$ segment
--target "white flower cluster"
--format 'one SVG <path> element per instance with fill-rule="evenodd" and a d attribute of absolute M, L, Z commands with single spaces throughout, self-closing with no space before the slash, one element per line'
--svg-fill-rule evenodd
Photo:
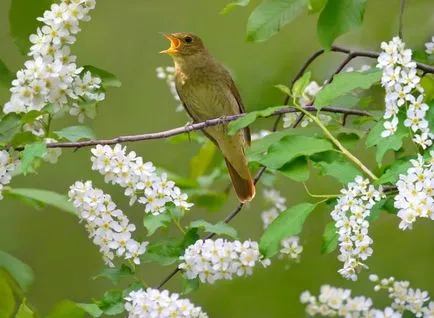
<path fill-rule="evenodd" d="M 2 193 L 5 185 L 9 184 L 12 178 L 11 174 L 17 167 L 20 163 L 20 162 L 16 153 L 11 153 L 5 150 L 0 150 L 0 200 L 4 198 L 3 197 Z"/>
<path fill-rule="evenodd" d="M 148 242 L 138 242 L 131 237 L 135 229 L 135 225 L 130 223 L 126 215 L 120 210 L 116 208 L 116 204 L 112 200 L 110 195 L 106 194 L 101 190 L 93 187 L 91 181 L 77 182 L 71 186 L 68 194 L 74 206 L 77 210 L 80 221 L 85 221 L 85 226 L 93 243 L 99 246 L 105 262 L 108 266 L 113 267 L 114 256 L 122 257 L 133 260 L 135 264 L 140 264 L 140 256 L 145 253 Z"/>
<path fill-rule="evenodd" d="M 413 224 L 418 217 L 434 219 L 434 151 L 430 151 L 431 160 L 426 163 L 422 155 L 418 154 L 418 158 L 410 161 L 413 167 L 409 168 L 406 175 L 400 175 L 397 183 L 398 193 L 394 199 L 394 205 L 398 210 L 398 217 L 402 219 L 398 227 L 403 230 L 410 228 L 411 229 Z"/>
<path fill-rule="evenodd" d="M 93 156 L 91 157 L 92 165 L 92 169 L 100 172 L 105 177 L 105 182 L 119 185 L 125 189 L 125 195 L 130 197 L 130 205 L 137 201 L 145 206 L 145 213 L 150 213 L 157 215 L 166 211 L 166 205 L 170 202 L 184 211 L 189 209 L 193 204 L 187 202 L 188 196 L 175 186 L 174 182 L 167 179 L 167 174 L 163 173 L 161 175 L 157 174 L 156 169 L 151 162 L 143 163 L 143 158 L 136 156 L 135 152 L 126 153 L 126 148 L 117 143 L 113 149 L 109 146 L 98 145 L 91 150 Z"/>
<path fill-rule="evenodd" d="M 373 252 L 371 245 L 374 241 L 368 236 L 369 223 L 367 219 L 370 215 L 370 210 L 383 196 L 381 188 L 377 191 L 373 185 L 369 185 L 369 180 L 358 176 L 355 181 L 348 184 L 348 189 L 342 189 L 336 205 L 331 213 L 333 219 L 339 235 L 340 254 L 337 258 L 344 263 L 343 268 L 338 271 L 342 276 L 353 281 L 357 280 L 357 275 L 362 269 L 368 267 L 361 261 L 365 261 Z"/>
<path fill-rule="evenodd" d="M 183 270 L 187 279 L 194 279 L 198 277 L 201 282 L 213 283 L 220 279 L 230 280 L 235 276 L 248 276 L 253 273 L 253 269 L 258 262 L 265 267 L 270 264 L 270 260 L 266 259 L 262 259 L 259 250 L 258 243 L 250 240 L 242 242 L 238 241 L 229 241 L 221 239 L 214 240 L 209 239 L 205 240 L 197 240 L 194 244 L 187 247 L 183 256 L 179 258 L 184 262 L 179 265 L 179 269 Z"/>
<path fill-rule="evenodd" d="M 70 47 L 76 40 L 76 35 L 80 31 L 79 24 L 81 20 L 90 21 L 89 13 L 95 6 L 95 0 L 62 0 L 61 4 L 52 4 L 50 10 L 45 11 L 42 17 L 37 19 L 45 24 L 37 29 L 37 33 L 30 36 L 30 40 L 32 44 L 29 55 L 31 59 L 24 63 L 25 68 L 17 72 L 17 77 L 12 83 L 13 87 L 10 89 L 12 94 L 10 101 L 5 104 L 3 111 L 7 113 L 14 112 L 19 113 L 34 110 L 40 111 L 48 104 L 53 105 L 53 112 L 59 114 L 67 110 L 73 115 L 79 115 L 79 119 L 83 119 L 83 105 L 89 102 L 96 102 L 104 99 L 104 95 L 101 91 L 101 80 L 80 68 L 75 64 L 76 56 L 71 55 Z M 35 121 L 39 122 L 44 118 L 38 117 Z M 67 106 L 72 103 L 71 108 Z"/>
<path fill-rule="evenodd" d="M 271 203 L 272 207 L 269 209 L 261 213 L 261 217 L 263 222 L 263 228 L 266 229 L 279 215 L 279 214 L 287 209 L 286 203 L 286 199 L 280 195 L 280 192 L 274 189 L 265 189 L 263 192 L 263 196 L 266 202 Z M 298 236 L 292 236 L 284 238 L 280 243 L 281 247 L 278 257 L 280 259 L 288 258 L 293 261 L 299 261 L 303 248 L 300 244 Z"/>
<path fill-rule="evenodd" d="M 43 160 L 52 164 L 53 164 L 57 163 L 58 159 L 61 155 L 62 153 L 62 149 L 60 148 L 48 148 L 46 153 L 43 157 Z M 57 140 L 50 138 L 44 138 L 44 142 L 47 143 L 52 143 L 57 142 Z"/>
<path fill-rule="evenodd" d="M 409 49 L 405 49 L 405 45 L 398 36 L 388 43 L 382 41 L 381 46 L 383 51 L 378 58 L 378 62 L 377 67 L 383 70 L 382 80 L 381 81 L 386 91 L 385 101 L 386 109 L 384 116 L 385 122 L 382 137 L 386 137 L 395 134 L 399 123 L 398 114 L 403 105 L 406 109 L 406 118 L 404 122 L 404 127 L 410 127 L 414 135 L 413 139 L 417 144 L 421 145 L 424 149 L 432 145 L 433 134 L 429 131 L 428 122 L 425 118 L 429 106 L 424 103 L 424 96 L 423 89 L 420 85 L 420 78 L 417 74 L 416 64 L 412 59 L 412 51 Z"/>
<path fill-rule="evenodd" d="M 319 315 L 325 317 L 361 317 L 384 318 L 399 318 L 403 316 L 400 313 L 395 311 L 390 307 L 385 308 L 385 310 L 379 310 L 372 307 L 372 302 L 371 298 L 361 296 L 351 297 L 351 290 L 338 288 L 327 285 L 323 285 L 320 289 L 320 295 L 317 297 L 312 295 L 307 291 L 303 292 L 300 297 L 300 303 L 307 304 L 306 311 L 309 316 L 314 316 Z"/>
<path fill-rule="evenodd" d="M 169 67 L 157 67 L 156 69 L 157 77 L 160 79 L 164 79 L 169 88 L 171 94 L 177 103 L 179 103 L 176 109 L 177 112 L 180 112 L 184 110 L 184 109 L 179 96 L 176 89 L 175 84 L 174 78 L 175 68 L 171 66 L 167 66 Z"/>
<path fill-rule="evenodd" d="M 147 288 L 146 290 L 140 289 L 136 291 L 131 291 L 126 298 L 125 308 L 128 312 L 128 318 L 150 318 L 148 317 L 156 318 L 206 318 L 209 316 L 204 312 L 202 311 L 201 307 L 196 307 L 187 299 L 179 298 L 179 295 L 175 293 L 170 294 L 167 290 L 160 291 L 157 289 Z"/>
<path fill-rule="evenodd" d="M 412 313 L 417 317 L 427 317 L 434 318 L 434 301 L 429 301 L 430 299 L 428 292 L 423 290 L 410 288 L 410 283 L 407 281 L 396 281 L 394 277 L 392 277 L 381 279 L 376 275 L 370 275 L 370 280 L 378 284 L 374 287 L 374 291 L 387 290 L 390 298 L 393 299 L 392 308 L 401 315 L 404 311 L 408 311 Z"/>
<path fill-rule="evenodd" d="M 425 43 L 426 53 L 430 55 L 434 54 L 434 36 L 433 36 L 430 42 Z"/>

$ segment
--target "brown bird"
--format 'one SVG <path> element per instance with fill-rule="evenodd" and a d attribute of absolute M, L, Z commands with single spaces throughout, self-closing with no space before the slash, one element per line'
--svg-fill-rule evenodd
<path fill-rule="evenodd" d="M 210 119 L 243 113 L 244 107 L 239 93 L 228 71 L 216 60 L 212 56 L 205 47 L 201 39 L 192 33 L 174 33 L 163 35 L 170 40 L 170 48 L 161 52 L 172 56 L 175 66 L 175 82 L 177 91 L 185 109 L 194 122 L 202 122 Z M 249 202 L 255 197 L 255 186 L 248 167 L 244 149 L 250 144 L 250 132 L 248 127 L 232 136 L 227 135 L 227 124 L 203 128 L 204 134 L 219 148 L 223 155 L 236 193 L 240 202 Z"/>

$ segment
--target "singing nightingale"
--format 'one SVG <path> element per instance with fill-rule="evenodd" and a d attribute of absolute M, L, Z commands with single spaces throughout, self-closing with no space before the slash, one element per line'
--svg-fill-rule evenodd
<path fill-rule="evenodd" d="M 192 33 L 173 33 L 164 35 L 170 42 L 170 48 L 161 52 L 171 55 L 175 65 L 175 79 L 176 89 L 186 111 L 194 122 L 201 122 L 215 118 L 244 113 L 244 107 L 239 93 L 227 69 L 216 60 L 205 47 L 201 39 Z M 221 151 L 225 160 L 234 189 L 240 202 L 244 203 L 252 200 L 255 195 L 255 186 L 248 167 L 245 150 L 250 143 L 250 130 L 246 128 L 232 136 L 227 134 L 227 124 L 204 128 L 203 132 Z"/>

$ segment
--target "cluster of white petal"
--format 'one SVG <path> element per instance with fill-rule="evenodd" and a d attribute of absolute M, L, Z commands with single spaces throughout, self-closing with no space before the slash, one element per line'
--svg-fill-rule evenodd
<path fill-rule="evenodd" d="M 108 266 L 113 267 L 114 256 L 122 257 L 133 260 L 135 264 L 140 264 L 140 256 L 145 253 L 148 242 L 144 242 L 140 243 L 132 238 L 132 234 L 135 230 L 135 225 L 130 223 L 127 217 L 121 210 L 117 209 L 116 205 L 112 200 L 110 195 L 106 194 L 101 190 L 93 187 L 91 181 L 77 182 L 71 186 L 68 194 L 76 210 L 81 221 L 85 222 L 85 226 L 94 244 L 98 245 L 103 256 L 104 261 Z"/>
<path fill-rule="evenodd" d="M 160 79 L 164 79 L 169 88 L 171 94 L 175 100 L 178 104 L 178 105 L 175 111 L 180 112 L 184 109 L 179 96 L 176 90 L 174 76 L 175 78 L 175 71 L 174 67 L 170 66 L 166 66 L 168 67 L 157 67 L 156 70 L 157 77 Z"/>
<path fill-rule="evenodd" d="M 371 245 L 374 241 L 368 236 L 369 223 L 367 219 L 370 215 L 370 210 L 383 196 L 381 189 L 377 190 L 374 186 L 369 184 L 369 180 L 358 176 L 355 181 L 348 184 L 347 189 L 342 189 L 341 194 L 331 214 L 336 226 L 339 237 L 340 254 L 337 258 L 344 263 L 343 268 L 338 271 L 343 277 L 353 280 L 357 280 L 357 275 L 362 269 L 368 267 L 363 263 L 373 252 Z"/>
<path fill-rule="evenodd" d="M 264 189 L 263 194 L 265 201 L 269 204 L 271 204 L 271 208 L 261 213 L 261 217 L 263 222 L 263 228 L 266 229 L 279 215 L 279 214 L 287 209 L 286 203 L 286 199 L 280 195 L 280 192 L 274 189 Z M 280 243 L 281 247 L 279 253 L 278 258 L 283 259 L 287 258 L 293 261 L 299 261 L 303 248 L 300 244 L 298 236 L 292 236 L 284 238 Z"/>
<path fill-rule="evenodd" d="M 402 219 L 398 227 L 404 230 L 409 228 L 411 229 L 413 224 L 418 217 L 434 219 L 434 151 L 430 151 L 431 160 L 425 161 L 422 155 L 418 154 L 418 158 L 410 161 L 413 167 L 409 168 L 406 175 L 400 175 L 397 183 L 398 193 L 394 199 L 394 205 L 398 210 L 398 217 Z"/>
<path fill-rule="evenodd" d="M 105 182 L 119 185 L 125 189 L 125 195 L 130 197 L 130 205 L 137 201 L 145 206 L 145 213 L 150 213 L 157 215 L 166 211 L 166 204 L 171 203 L 185 211 L 190 209 L 193 204 L 187 202 L 188 196 L 175 186 L 174 182 L 167 179 L 167 174 L 163 173 L 161 175 L 157 174 L 155 166 L 150 162 L 143 163 L 143 157 L 138 157 L 134 151 L 126 153 L 126 148 L 119 144 L 112 148 L 107 145 L 98 145 L 91 150 L 93 156 L 91 157 L 92 165 L 92 169 L 100 172 L 105 177 Z"/>
<path fill-rule="evenodd" d="M 95 6 L 95 0 L 62 0 L 60 4 L 52 4 L 50 10 L 45 11 L 42 17 L 38 18 L 44 25 L 37 29 L 37 33 L 30 36 L 30 40 L 32 44 L 29 55 L 32 58 L 24 63 L 25 68 L 17 72 L 17 78 L 12 82 L 11 97 L 2 110 L 6 113 L 14 112 L 19 113 L 35 110 L 40 111 L 48 104 L 52 105 L 54 113 L 58 115 L 69 111 L 70 114 L 79 116 L 79 121 L 83 120 L 87 104 L 105 99 L 104 94 L 101 90 L 101 80 L 76 65 L 76 56 L 71 55 L 70 47 L 76 40 L 76 35 L 80 31 L 79 22 L 90 20 L 89 13 Z M 36 134 L 40 133 L 42 117 L 38 117 L 35 123 L 28 125 L 28 129 Z"/>
<path fill-rule="evenodd" d="M 425 43 L 426 53 L 431 55 L 434 54 L 434 36 L 433 36 L 430 42 Z"/>
<path fill-rule="evenodd" d="M 170 294 L 167 290 L 160 291 L 157 289 L 148 288 L 145 290 L 142 289 L 130 292 L 126 299 L 125 308 L 128 312 L 128 318 L 146 318 L 150 317 L 157 318 L 206 318 L 209 316 L 204 312 L 202 311 L 201 307 L 196 307 L 187 299 L 179 298 L 179 295 L 175 293 Z"/>
<path fill-rule="evenodd" d="M 5 185 L 9 184 L 12 178 L 11 174 L 17 167 L 20 163 L 17 153 L 13 152 L 12 153 L 5 150 L 0 150 L 0 200 L 4 198 L 3 197 L 2 193 Z"/>
<path fill-rule="evenodd" d="M 401 318 L 404 311 L 408 311 L 412 313 L 417 317 L 427 317 L 434 318 L 434 301 L 431 301 L 427 291 L 411 288 L 409 281 L 396 281 L 394 277 L 379 279 L 378 275 L 370 275 L 370 280 L 378 284 L 374 287 L 374 291 L 387 290 L 390 298 L 394 300 L 391 306 L 399 315 Z"/>
<path fill-rule="evenodd" d="M 406 118 L 404 122 L 404 127 L 410 127 L 414 135 L 413 140 L 425 149 L 432 145 L 433 134 L 429 131 L 428 122 L 425 117 L 429 107 L 424 102 L 424 93 L 423 89 L 420 85 L 420 78 L 417 74 L 416 64 L 412 59 L 412 51 L 409 49 L 405 49 L 405 45 L 398 36 L 387 43 L 382 41 L 381 46 L 383 51 L 378 58 L 378 62 L 377 67 L 383 70 L 382 80 L 381 80 L 386 92 L 385 100 L 386 110 L 384 116 L 385 122 L 382 137 L 387 137 L 395 134 L 399 124 L 398 114 L 403 105 L 406 109 Z"/>
<path fill-rule="evenodd" d="M 179 269 L 183 271 L 187 279 L 192 279 L 199 278 L 201 282 L 213 283 L 220 279 L 231 280 L 235 276 L 250 276 L 253 272 L 253 268 L 260 262 L 264 267 L 270 264 L 269 259 L 262 259 L 261 255 L 259 251 L 258 243 L 250 240 L 242 242 L 238 241 L 229 241 L 221 239 L 213 240 L 207 239 L 195 241 L 195 244 L 188 246 L 183 256 L 179 258 L 184 262 L 179 265 Z"/>

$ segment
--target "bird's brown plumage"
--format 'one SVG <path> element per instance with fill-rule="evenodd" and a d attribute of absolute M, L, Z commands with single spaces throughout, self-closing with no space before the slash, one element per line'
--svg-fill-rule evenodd
<path fill-rule="evenodd" d="M 187 112 L 194 122 L 201 122 L 210 119 L 243 113 L 244 107 L 239 93 L 229 73 L 219 62 L 215 60 L 204 46 L 200 38 L 190 33 L 174 33 L 165 35 L 171 42 L 171 47 L 163 52 L 172 56 L 175 64 L 175 83 L 178 94 Z M 241 202 L 251 201 L 255 195 L 255 186 L 248 167 L 244 149 L 250 144 L 250 132 L 248 128 L 238 132 L 233 136 L 227 135 L 227 125 L 217 125 L 219 126 L 208 127 L 203 130 L 205 134 L 222 151 L 236 194 Z"/>

